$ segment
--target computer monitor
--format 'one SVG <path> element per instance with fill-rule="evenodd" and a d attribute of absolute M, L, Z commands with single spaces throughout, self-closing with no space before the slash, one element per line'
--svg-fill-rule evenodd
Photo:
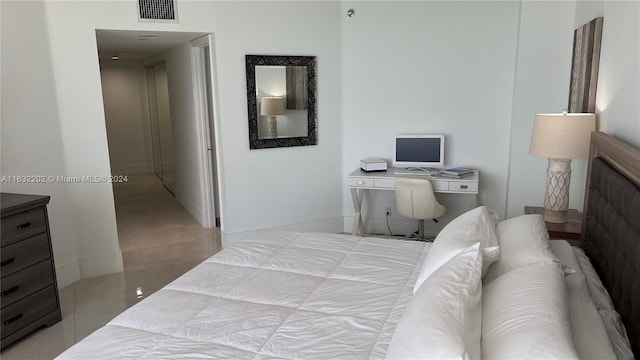
<path fill-rule="evenodd" d="M 444 135 L 423 134 L 421 135 L 398 135 L 395 137 L 393 167 L 405 168 L 428 168 L 433 167 L 440 168 L 444 166 Z"/>

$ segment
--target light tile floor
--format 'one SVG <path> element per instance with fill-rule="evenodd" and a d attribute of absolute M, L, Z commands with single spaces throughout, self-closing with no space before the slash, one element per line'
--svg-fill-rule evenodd
<path fill-rule="evenodd" d="M 127 183 L 114 184 L 114 194 L 120 246 L 123 254 L 124 272 L 81 280 L 60 290 L 60 296 L 63 320 L 50 328 L 43 328 L 4 350 L 0 355 L 3 360 L 22 359 L 51 359 L 105 324 L 126 309 L 170 282 L 221 249 L 220 235 L 218 229 L 203 229 L 162 185 L 155 175 L 130 175 Z"/>

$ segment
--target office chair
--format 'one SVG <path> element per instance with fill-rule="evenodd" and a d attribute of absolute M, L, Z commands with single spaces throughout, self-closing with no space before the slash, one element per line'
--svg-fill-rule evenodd
<path fill-rule="evenodd" d="M 398 178 L 396 181 L 396 200 L 398 213 L 402 216 L 419 220 L 419 225 L 418 236 L 419 240 L 425 240 L 424 233 L 424 220 L 427 219 L 435 219 L 445 214 L 446 209 L 435 197 L 432 185 L 429 180 L 412 178 Z"/>

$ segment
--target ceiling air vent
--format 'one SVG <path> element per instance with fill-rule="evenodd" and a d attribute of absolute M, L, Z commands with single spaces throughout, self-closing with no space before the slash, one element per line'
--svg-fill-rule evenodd
<path fill-rule="evenodd" d="M 139 20 L 146 22 L 177 22 L 176 11 L 176 0 L 138 0 Z"/>

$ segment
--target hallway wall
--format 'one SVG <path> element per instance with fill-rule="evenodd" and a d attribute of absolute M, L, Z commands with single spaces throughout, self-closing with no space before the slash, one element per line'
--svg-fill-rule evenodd
<path fill-rule="evenodd" d="M 139 60 L 119 60 L 101 59 L 100 64 L 102 90 L 110 159 L 112 175 L 146 174 L 152 172 L 152 162 L 151 143 L 147 111 L 146 87 L 144 67 Z"/>

